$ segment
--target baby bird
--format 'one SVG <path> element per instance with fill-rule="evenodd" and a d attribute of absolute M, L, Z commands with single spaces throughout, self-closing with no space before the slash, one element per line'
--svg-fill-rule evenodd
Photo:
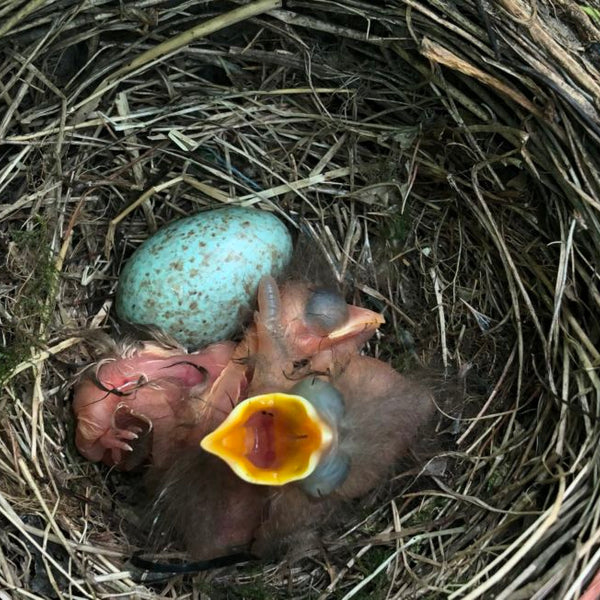
<path fill-rule="evenodd" d="M 162 454 L 153 449 L 152 441 L 160 443 L 177 431 L 177 423 L 194 421 L 195 404 L 188 402 L 191 395 L 198 396 L 210 388 L 229 362 L 235 348 L 235 343 L 225 342 L 214 344 L 201 351 L 188 354 L 182 347 L 170 347 L 147 341 L 133 347 L 125 348 L 115 356 L 105 357 L 85 372 L 76 387 L 73 402 L 73 410 L 77 419 L 76 444 L 81 454 L 92 461 L 101 461 L 128 471 L 153 455 Z"/>
<path fill-rule="evenodd" d="M 433 397 L 427 388 L 403 376 L 382 361 L 360 355 L 358 349 L 369 333 L 364 328 L 345 328 L 353 314 L 338 301 L 307 294 L 302 301 L 284 285 L 280 291 L 272 278 L 264 278 L 259 285 L 258 310 L 246 341 L 248 371 L 247 399 L 237 404 L 217 428 L 208 433 L 200 428 L 193 432 L 200 447 L 191 446 L 165 469 L 154 469 L 149 478 L 155 490 L 153 533 L 163 538 L 170 533 L 183 541 L 193 558 L 206 560 L 240 552 L 263 558 L 275 556 L 295 545 L 310 532 L 315 532 L 344 501 L 361 496 L 383 481 L 396 460 L 405 454 L 434 413 Z"/>
<path fill-rule="evenodd" d="M 266 277 L 260 282 L 258 293 L 261 315 L 247 330 L 244 338 L 237 346 L 228 365 L 208 393 L 203 397 L 199 410 L 205 411 L 202 423 L 205 433 L 212 431 L 244 396 L 240 395 L 240 390 L 246 391 L 248 381 L 255 380 L 252 388 L 255 392 L 260 385 L 266 385 L 267 370 L 264 363 L 258 379 L 253 376 L 257 361 L 270 362 L 272 367 L 283 367 L 283 371 L 276 370 L 276 381 L 285 384 L 312 369 L 311 364 L 321 364 L 318 357 L 326 356 L 323 367 L 327 368 L 333 357 L 341 364 L 358 351 L 385 321 L 382 315 L 367 309 L 347 304 L 340 292 L 320 287 L 313 287 L 304 282 L 292 281 L 284 283 L 280 290 L 273 277 Z M 277 332 L 278 347 L 274 347 L 261 329 L 264 320 Z M 197 438 L 193 438 L 193 446 L 197 446 Z"/>
<path fill-rule="evenodd" d="M 256 327 L 251 325 L 241 343 L 225 342 L 215 343 L 200 351 L 188 354 L 182 347 L 166 346 L 150 341 L 143 342 L 137 347 L 102 359 L 86 372 L 76 387 L 73 406 L 77 421 L 76 444 L 82 455 L 93 461 L 102 461 L 123 470 L 133 469 L 149 459 L 159 467 L 188 445 L 197 448 L 199 439 L 214 429 L 240 400 L 245 399 L 248 379 L 252 376 L 252 356 L 256 355 Z M 289 354 L 290 369 L 298 368 L 323 349 L 334 351 L 339 355 L 354 352 L 370 337 L 383 321 L 383 317 L 375 312 L 347 304 L 339 293 L 321 288 L 314 289 L 304 282 L 287 282 L 277 294 L 281 316 L 279 321 Z M 273 279 L 270 286 L 277 287 Z"/>

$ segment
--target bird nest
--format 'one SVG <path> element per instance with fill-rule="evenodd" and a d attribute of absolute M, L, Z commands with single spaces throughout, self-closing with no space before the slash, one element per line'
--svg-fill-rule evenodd
<path fill-rule="evenodd" d="M 302 1 L 204 2 L 151 0 L 139 3 L 22 0 L 1 6 L 0 215 L 1 424 L 0 429 L 0 590 L 1 598 L 279 598 L 579 598 L 600 565 L 599 439 L 600 381 L 598 258 L 600 243 L 600 34 L 595 0 L 582 7 L 573 0 L 477 0 Z M 361 501 L 344 524 L 323 532 L 323 547 L 296 561 L 242 566 L 143 581 L 127 559 L 144 544 L 131 496 L 136 478 L 86 461 L 75 451 L 71 400 L 73 376 L 94 356 L 90 335 L 98 329 L 115 333 L 113 302 L 119 272 L 130 253 L 157 228 L 181 216 L 223 204 L 251 205 L 274 213 L 307 238 L 355 300 L 384 312 L 388 323 L 367 350 L 401 369 L 432 365 L 458 384 L 461 398 L 446 419 L 445 443 L 419 468 L 397 472 L 386 489 Z"/>

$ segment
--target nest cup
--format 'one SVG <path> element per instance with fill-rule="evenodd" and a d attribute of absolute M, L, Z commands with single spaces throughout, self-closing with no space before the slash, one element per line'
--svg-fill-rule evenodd
<path fill-rule="evenodd" d="M 27 1 L 0 11 L 1 80 L 0 121 L 0 336 L 0 589 L 10 597 L 51 598 L 220 596 L 222 591 L 252 598 L 579 598 L 600 566 L 598 480 L 600 390 L 599 367 L 600 101 L 598 9 L 568 1 L 501 0 L 352 2 L 259 0 L 252 2 L 79 3 Z M 157 228 L 179 217 L 224 204 L 248 205 L 274 212 L 322 254 L 352 300 L 384 312 L 388 323 L 367 350 L 403 371 L 435 362 L 464 381 L 464 398 L 445 422 L 450 444 L 418 470 L 396 472 L 384 489 L 355 505 L 350 517 L 325 536 L 322 548 L 296 562 L 227 569 L 155 583 L 138 582 L 126 559 L 142 545 L 130 496 L 132 479 L 83 460 L 74 449 L 70 394 L 74 374 L 97 352 L 89 332 L 116 327 L 111 307 L 123 261 Z"/>

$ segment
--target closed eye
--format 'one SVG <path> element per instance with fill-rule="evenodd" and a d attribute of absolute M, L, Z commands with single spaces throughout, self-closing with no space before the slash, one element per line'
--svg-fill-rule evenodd
<path fill-rule="evenodd" d="M 348 306 L 343 297 L 340 293 L 334 290 L 323 288 L 318 288 L 312 291 L 305 308 L 304 315 L 306 323 L 320 335 L 326 335 L 338 328 L 347 320 L 349 315 Z"/>

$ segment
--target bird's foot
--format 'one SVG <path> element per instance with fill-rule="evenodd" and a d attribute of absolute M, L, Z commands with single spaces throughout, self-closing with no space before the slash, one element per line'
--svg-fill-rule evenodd
<path fill-rule="evenodd" d="M 136 446 L 135 442 L 141 438 L 147 436 L 152 430 L 152 422 L 148 417 L 143 414 L 136 412 L 125 403 L 121 402 L 116 407 L 111 416 L 111 426 L 98 438 L 97 443 L 110 452 L 111 463 L 118 465 L 124 461 L 126 455 L 133 452 Z"/>

